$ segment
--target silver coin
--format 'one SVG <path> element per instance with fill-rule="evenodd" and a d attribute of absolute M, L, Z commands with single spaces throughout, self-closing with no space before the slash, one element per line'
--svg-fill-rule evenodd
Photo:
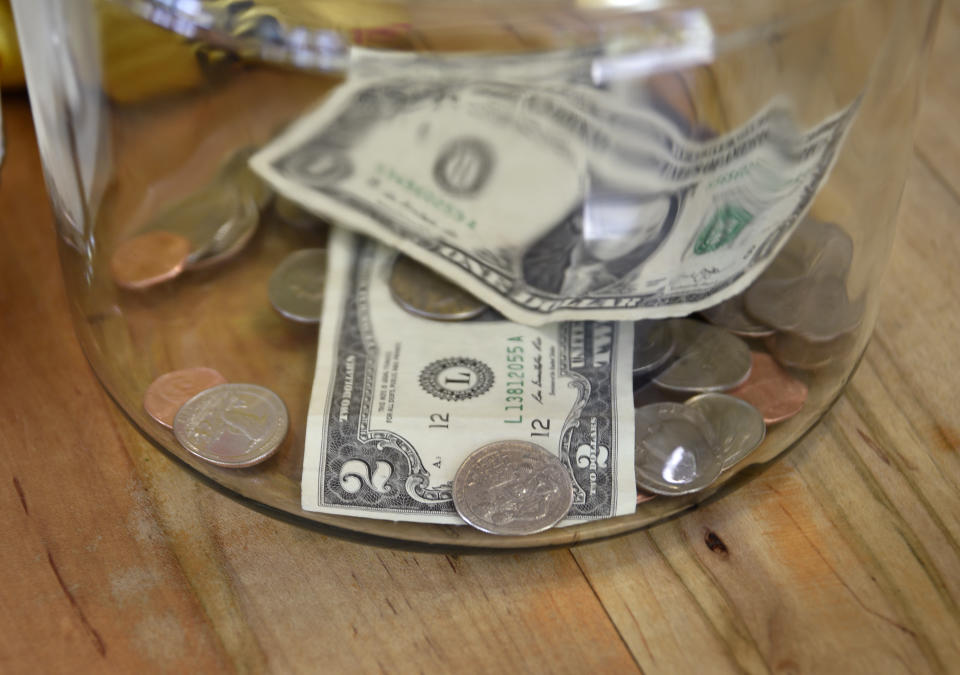
<path fill-rule="evenodd" d="M 223 384 L 201 392 L 183 404 L 175 416 L 173 427 L 175 436 L 182 446 L 193 455 L 219 466 L 234 468 L 248 467 L 264 461 L 275 453 L 286 436 L 289 423 L 287 410 L 281 399 L 269 389 L 254 384 Z"/>
<path fill-rule="evenodd" d="M 765 344 L 776 360 L 784 366 L 807 371 L 819 370 L 850 355 L 856 344 L 856 333 L 849 333 L 828 341 L 809 341 L 799 335 L 786 333 L 779 333 L 766 340 Z"/>
<path fill-rule="evenodd" d="M 721 303 L 700 312 L 701 315 L 713 324 L 741 337 L 756 338 L 766 337 L 776 332 L 773 328 L 752 318 L 746 313 L 743 294 L 739 294 Z"/>
<path fill-rule="evenodd" d="M 277 196 L 273 206 L 273 210 L 276 216 L 286 224 L 298 229 L 303 230 L 319 232 L 323 232 L 327 230 L 328 226 L 326 222 L 317 216 L 303 208 L 297 203 L 283 196 Z"/>
<path fill-rule="evenodd" d="M 482 531 L 499 535 L 526 535 L 544 531 L 554 526 L 568 514 L 573 502 L 573 486 L 569 471 L 553 454 L 536 444 L 520 440 L 514 441 L 499 441 L 488 444 L 471 453 L 460 466 L 453 480 L 452 492 L 455 508 L 464 521 Z"/>
<path fill-rule="evenodd" d="M 749 314 L 781 331 L 800 334 L 810 341 L 828 341 L 853 331 L 860 325 L 864 312 L 862 299 L 854 303 L 849 300 L 844 280 L 836 277 L 812 275 L 793 279 L 764 281 L 753 285 L 746 293 L 745 305 Z"/>
<path fill-rule="evenodd" d="M 641 375 L 655 370 L 664 364 L 674 354 L 674 341 L 673 334 L 667 321 L 637 321 L 634 325 L 634 350 L 633 371 L 634 375 Z"/>
<path fill-rule="evenodd" d="M 433 320 L 446 321 L 461 321 L 476 318 L 488 309 L 487 305 L 449 280 L 439 275 L 420 263 L 402 254 L 395 258 L 390 272 L 389 281 L 391 295 L 400 307 L 406 311 L 417 316 Z"/>
<path fill-rule="evenodd" d="M 819 276 L 831 276 L 841 279 L 846 279 L 853 257 L 853 242 L 849 235 L 838 225 L 808 217 L 799 225 L 785 245 L 782 254 L 801 260 L 806 274 L 815 274 Z"/>
<path fill-rule="evenodd" d="M 219 176 L 224 182 L 231 183 L 236 187 L 241 194 L 249 195 L 253 200 L 259 211 L 267 207 L 273 197 L 273 192 L 269 185 L 249 168 L 249 159 L 258 149 L 254 146 L 247 146 L 236 151 L 229 157 L 220 169 Z"/>
<path fill-rule="evenodd" d="M 729 390 L 737 386 L 748 378 L 752 362 L 749 347 L 739 338 L 722 329 L 697 321 L 686 319 L 675 319 L 670 322 L 676 344 L 673 362 L 653 379 L 654 383 L 666 390 L 695 393 Z"/>
<path fill-rule="evenodd" d="M 684 404 L 701 412 L 713 428 L 717 435 L 722 463 L 722 471 L 732 467 L 758 447 L 765 437 L 766 427 L 761 413 L 754 406 L 743 400 L 721 393 L 705 393 L 693 397 Z"/>
<path fill-rule="evenodd" d="M 636 447 L 635 464 L 637 485 L 647 492 L 664 495 L 681 495 L 699 491 L 711 485 L 721 473 L 723 462 L 718 450 L 718 442 L 716 434 L 709 422 L 698 410 L 680 403 L 663 402 L 644 406 L 635 410 Z"/>
<path fill-rule="evenodd" d="M 268 286 L 268 297 L 274 308 L 286 318 L 303 323 L 318 323 L 321 317 L 325 283 L 327 251 L 323 247 L 298 250 L 286 257 L 277 267 L 271 275 Z"/>

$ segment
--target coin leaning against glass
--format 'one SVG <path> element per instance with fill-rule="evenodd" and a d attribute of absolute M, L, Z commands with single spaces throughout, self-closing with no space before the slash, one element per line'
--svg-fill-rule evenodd
<path fill-rule="evenodd" d="M 722 470 L 727 470 L 754 451 L 763 441 L 766 431 L 766 426 L 760 412 L 744 400 L 723 393 L 704 393 L 691 398 L 684 404 L 701 412 L 717 434 L 720 454 L 722 459 Z"/>
<path fill-rule="evenodd" d="M 737 386 L 747 379 L 750 371 L 751 363 L 749 347 L 739 338 L 715 326 L 688 319 L 675 319 L 670 321 L 676 344 L 672 363 L 652 380 L 656 385 L 670 391 L 697 393 L 712 391 L 723 391 Z"/>
<path fill-rule="evenodd" d="M 636 480 L 638 487 L 649 493 L 671 496 L 688 494 L 702 490 L 712 484 L 721 473 L 723 461 L 718 451 L 718 441 L 716 433 L 707 419 L 698 410 L 680 403 L 663 402 L 647 405 L 635 410 L 636 447 L 635 454 Z"/>
<path fill-rule="evenodd" d="M 564 518 L 573 504 L 573 484 L 569 471 L 556 456 L 537 444 L 519 440 L 492 442 L 471 453 L 460 466 L 453 480 L 452 493 L 455 508 L 464 521 L 481 531 L 498 535 L 528 535 L 548 530 Z"/>
<path fill-rule="evenodd" d="M 187 197 L 161 213 L 143 228 L 144 232 L 166 231 L 185 237 L 190 243 L 190 251 L 185 264 L 188 269 L 196 269 L 206 267 L 236 255 L 248 243 L 255 233 L 259 222 L 259 212 L 254 199 L 248 194 L 241 193 L 237 187 L 219 178 L 203 189 Z"/>
<path fill-rule="evenodd" d="M 325 282 L 327 250 L 322 248 L 311 248 L 297 251 L 291 254 L 280 263 L 271 275 L 268 286 L 268 296 L 273 307 L 284 317 L 300 323 L 317 323 L 321 319 Z"/>
<path fill-rule="evenodd" d="M 158 231 L 144 233 L 125 241 L 118 245 L 111 259 L 111 274 L 117 285 L 130 290 L 143 290 L 176 277 L 183 271 L 190 251 L 190 243 L 185 237 L 169 232 Z"/>
<path fill-rule="evenodd" d="M 188 452 L 215 465 L 231 468 L 244 468 L 263 462 L 275 453 L 285 438 L 289 424 L 288 413 L 282 400 L 272 391 L 264 387 L 251 384 L 222 384 L 200 392 L 181 406 L 174 419 L 173 427 L 176 438 Z"/>
<path fill-rule="evenodd" d="M 470 319 L 479 315 L 487 309 L 487 305 L 453 283 L 437 274 L 425 266 L 400 253 L 394 261 L 390 274 L 389 286 L 394 300 L 405 310 L 412 314 L 428 319 L 446 321 L 457 321 Z"/>
<path fill-rule="evenodd" d="M 240 193 L 250 195 L 256 205 L 257 209 L 261 210 L 268 206 L 274 195 L 269 185 L 250 169 L 249 160 L 258 148 L 254 146 L 246 146 L 234 152 L 223 164 L 219 172 L 219 178 L 236 186 Z"/>

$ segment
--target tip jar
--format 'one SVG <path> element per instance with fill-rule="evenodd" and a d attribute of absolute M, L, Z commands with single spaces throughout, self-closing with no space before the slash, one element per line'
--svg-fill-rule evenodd
<path fill-rule="evenodd" d="M 826 413 L 857 365 L 870 336 L 904 182 L 924 58 L 939 5 L 935 0 L 628 1 L 544 0 L 513 2 L 254 0 L 13 0 L 51 205 L 57 218 L 62 270 L 80 342 L 105 388 L 146 438 L 232 493 L 309 521 L 395 539 L 492 547 L 564 543 L 622 532 L 658 522 L 714 494 L 746 467 L 768 463 L 788 449 Z M 466 502 L 485 531 L 458 526 Z M 457 474 L 469 455 L 472 480 Z"/>

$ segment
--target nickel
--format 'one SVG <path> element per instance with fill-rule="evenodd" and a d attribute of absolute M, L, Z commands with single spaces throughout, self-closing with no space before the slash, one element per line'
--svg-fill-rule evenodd
<path fill-rule="evenodd" d="M 175 415 L 173 428 L 176 438 L 188 452 L 215 465 L 232 468 L 249 467 L 264 461 L 275 453 L 286 436 L 289 422 L 286 407 L 280 398 L 267 388 L 251 384 L 222 384 L 201 392 L 186 402 Z"/>
<path fill-rule="evenodd" d="M 434 320 L 454 321 L 471 319 L 484 312 L 487 305 L 451 282 L 440 276 L 419 263 L 404 255 L 398 255 L 393 265 L 390 276 L 390 290 L 395 301 L 405 310 L 415 315 Z"/>
<path fill-rule="evenodd" d="M 569 472 L 559 459 L 541 446 L 525 441 L 498 441 L 486 445 L 470 454 L 464 461 L 454 477 L 452 491 L 455 508 L 461 517 L 469 524 L 482 531 L 499 535 L 526 535 L 544 531 L 554 526 L 565 517 L 573 503 L 573 485 Z"/>

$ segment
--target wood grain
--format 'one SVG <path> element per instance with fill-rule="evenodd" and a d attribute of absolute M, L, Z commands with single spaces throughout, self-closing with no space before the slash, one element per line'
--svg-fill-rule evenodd
<path fill-rule="evenodd" d="M 957 396 L 958 344 L 960 136 L 953 113 L 960 105 L 955 65 L 960 54 L 960 2 L 947 4 L 933 58 L 894 252 L 884 285 L 880 321 L 864 361 L 838 404 L 796 450 L 728 496 L 654 529 L 563 550 L 470 555 L 379 547 L 269 518 L 217 492 L 143 440 L 107 397 L 84 361 L 69 316 L 26 100 L 4 100 L 8 155 L 0 180 L 0 488 L 0 568 L 0 668 L 5 672 L 314 672 L 318 671 L 617 672 L 955 672 L 960 661 L 960 401 Z"/>

